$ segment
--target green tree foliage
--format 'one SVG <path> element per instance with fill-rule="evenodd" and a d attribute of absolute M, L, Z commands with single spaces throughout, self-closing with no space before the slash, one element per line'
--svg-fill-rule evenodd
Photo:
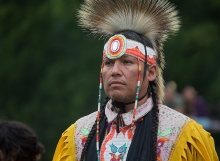
<path fill-rule="evenodd" d="M 72 123 L 78 118 L 84 114 L 95 111 L 98 93 L 98 82 L 99 70 L 101 63 L 101 59 L 100 55 L 95 53 L 102 51 L 101 41 L 97 43 L 92 36 L 87 36 L 87 33 L 83 33 L 76 25 L 76 12 L 79 2 L 75 1 L 48 0 L 46 1 L 1 1 L 0 4 L 0 96 L 0 115 L 1 119 L 19 120 L 24 122 L 34 128 L 40 139 L 45 144 L 47 152 L 43 159 L 46 160 L 51 160 L 56 144 L 62 132 Z"/>
<path fill-rule="evenodd" d="M 103 41 L 94 38 L 87 32 L 82 32 L 77 25 L 76 12 L 79 5 L 80 1 L 60 0 L 24 0 L 16 1 L 0 0 L 0 119 L 17 120 L 22 121 L 30 126 L 34 129 L 45 146 L 47 151 L 41 160 L 45 161 L 51 160 L 58 140 L 62 132 L 72 123 L 82 116 L 96 110 L 97 106 L 99 75 L 103 45 Z M 167 65 L 164 74 L 166 81 L 170 80 L 174 80 L 178 83 L 180 90 L 187 84 L 191 84 L 213 105 L 219 101 L 220 81 L 220 70 L 219 66 L 220 54 L 220 21 L 219 17 L 220 1 L 218 0 L 203 1 L 199 0 L 185 1 L 171 0 L 177 5 L 182 21 L 182 27 L 177 36 L 173 36 L 165 45 L 165 50 Z"/>
<path fill-rule="evenodd" d="M 210 105 L 215 105 L 219 102 L 220 98 L 220 69 L 218 61 L 220 60 L 220 22 L 219 15 L 220 1 L 216 0 L 206 1 L 202 0 L 194 0 L 189 2 L 185 2 L 174 0 L 172 2 L 176 4 L 179 11 L 179 14 L 182 20 L 182 26 L 180 32 L 165 44 L 165 48 L 167 67 L 165 70 L 165 76 L 166 80 L 175 80 L 178 84 L 180 88 L 178 89 L 180 90 L 186 85 L 192 85 L 197 89 L 198 93 L 206 98 Z"/>

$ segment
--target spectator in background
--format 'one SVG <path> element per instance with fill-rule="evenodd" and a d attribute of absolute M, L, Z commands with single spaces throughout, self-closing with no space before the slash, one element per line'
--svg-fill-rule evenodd
<path fill-rule="evenodd" d="M 14 121 L 2 121 L 0 124 L 0 161 L 36 161 L 40 159 L 42 154 L 46 151 L 43 145 L 39 142 L 38 141 L 37 137 L 33 130 L 26 125 L 20 122 Z"/>
<path fill-rule="evenodd" d="M 167 82 L 167 83 L 165 87 L 165 102 L 164 104 L 173 109 L 179 112 L 184 113 L 185 109 L 184 102 L 183 98 L 181 94 L 177 92 L 177 85 L 174 81 L 171 81 Z"/>
<path fill-rule="evenodd" d="M 196 90 L 191 86 L 185 86 L 182 93 L 186 104 L 186 108 L 185 113 L 190 117 L 201 117 L 208 118 L 209 116 L 209 110 L 207 105 L 203 97 L 198 95 Z"/>

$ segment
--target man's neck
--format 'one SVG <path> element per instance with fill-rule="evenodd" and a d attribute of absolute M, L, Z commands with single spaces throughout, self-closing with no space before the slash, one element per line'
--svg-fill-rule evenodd
<path fill-rule="evenodd" d="M 126 105 L 125 104 L 125 109 L 126 113 L 134 109 L 135 103 L 130 104 Z M 147 101 L 148 97 L 147 94 L 144 98 L 139 101 L 138 102 L 138 106 L 139 106 L 143 104 Z"/>

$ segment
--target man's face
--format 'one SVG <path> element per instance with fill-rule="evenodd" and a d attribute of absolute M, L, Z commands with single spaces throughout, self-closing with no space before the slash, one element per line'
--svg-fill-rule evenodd
<path fill-rule="evenodd" d="M 125 54 L 121 57 L 117 59 L 110 59 L 106 57 L 103 61 L 104 65 L 102 74 L 105 93 L 108 96 L 112 99 L 117 101 L 127 103 L 135 100 L 136 91 L 138 76 L 138 62 L 137 58 Z M 141 88 L 139 96 L 139 98 L 143 96 L 147 91 L 148 84 L 148 80 L 144 78 L 144 84 L 143 81 L 143 77 L 144 63 L 140 60 L 141 66 Z"/>

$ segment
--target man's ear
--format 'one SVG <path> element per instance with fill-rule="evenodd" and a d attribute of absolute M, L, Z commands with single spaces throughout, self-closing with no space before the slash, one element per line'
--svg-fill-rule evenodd
<path fill-rule="evenodd" d="M 150 65 L 152 66 L 148 66 L 147 73 L 147 77 L 149 81 L 152 81 L 156 79 L 156 74 L 157 76 L 156 71 L 156 65 Z"/>

